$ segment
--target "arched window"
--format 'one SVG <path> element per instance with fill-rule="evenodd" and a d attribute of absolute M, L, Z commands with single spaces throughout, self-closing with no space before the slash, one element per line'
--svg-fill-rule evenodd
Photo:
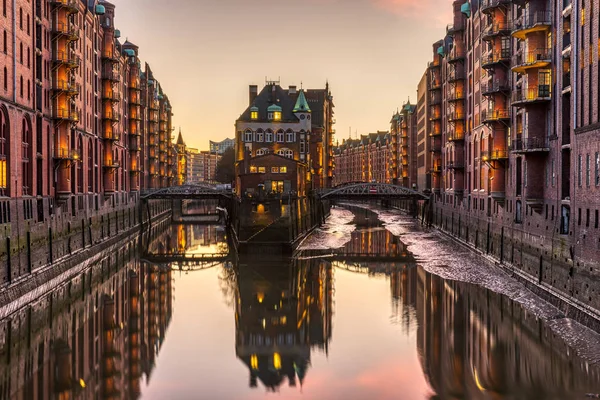
<path fill-rule="evenodd" d="M 3 51 L 6 55 L 7 51 L 7 32 L 8 31 L 4 30 L 3 35 Z"/>
<path fill-rule="evenodd" d="M 291 130 L 287 130 L 286 133 L 286 142 L 291 143 L 295 142 L 295 135 L 293 131 Z"/>
<path fill-rule="evenodd" d="M 29 79 L 27 82 L 27 97 L 29 101 L 31 98 L 31 83 Z"/>
<path fill-rule="evenodd" d="M 246 130 L 244 136 L 244 142 L 252 142 L 252 131 L 250 130 Z"/>
<path fill-rule="evenodd" d="M 20 29 L 23 30 L 23 11 L 21 7 L 19 10 L 19 21 Z"/>
<path fill-rule="evenodd" d="M 283 143 L 284 141 L 284 131 L 282 130 L 278 130 L 276 136 L 276 141 L 279 143 Z"/>
<path fill-rule="evenodd" d="M 92 140 L 90 139 L 88 143 L 87 165 L 88 179 L 87 185 L 88 187 L 87 191 L 89 193 L 93 192 L 94 165 L 93 152 Z"/>
<path fill-rule="evenodd" d="M 23 90 L 24 92 L 23 83 L 23 76 L 20 76 L 20 96 L 22 99 L 23 95 Z"/>
<path fill-rule="evenodd" d="M 7 68 L 5 65 L 4 69 L 3 80 L 4 86 L 4 90 L 7 91 L 8 85 L 8 81 Z"/>
<path fill-rule="evenodd" d="M 8 196 L 9 172 L 9 143 L 10 139 L 9 126 L 8 114 L 5 108 L 1 107 L 0 110 L 0 196 Z"/>
<path fill-rule="evenodd" d="M 263 142 L 264 140 L 264 134 L 260 129 L 256 134 L 256 142 Z"/>
<path fill-rule="evenodd" d="M 277 154 L 284 157 L 292 159 L 294 158 L 294 154 L 293 151 L 287 148 L 285 148 L 277 151 Z"/>
<path fill-rule="evenodd" d="M 29 68 L 31 67 L 30 60 L 30 49 L 28 46 L 27 53 L 27 67 Z"/>
<path fill-rule="evenodd" d="M 270 150 L 267 148 L 262 148 L 256 151 L 256 156 L 260 156 L 265 155 L 270 153 Z"/>
<path fill-rule="evenodd" d="M 6 17 L 7 15 L 7 0 L 3 0 L 3 16 Z"/>
<path fill-rule="evenodd" d="M 23 118 L 22 123 L 22 191 L 23 189 L 22 195 L 25 196 L 32 195 L 33 172 L 32 153 L 32 140 L 31 125 L 28 118 Z"/>
<path fill-rule="evenodd" d="M 273 131 L 269 129 L 267 129 L 265 136 L 265 142 L 269 143 L 273 142 Z"/>
<path fill-rule="evenodd" d="M 23 66 L 23 59 L 24 61 L 23 54 L 23 44 L 21 41 L 20 46 L 20 62 Z"/>
<path fill-rule="evenodd" d="M 27 22 L 26 28 L 27 26 L 27 34 L 30 35 L 30 17 L 28 13 L 27 17 L 27 21 L 26 24 Z"/>

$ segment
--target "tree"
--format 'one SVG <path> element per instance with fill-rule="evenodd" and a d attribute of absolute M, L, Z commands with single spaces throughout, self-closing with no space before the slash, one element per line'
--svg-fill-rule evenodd
<path fill-rule="evenodd" d="M 229 148 L 225 150 L 217 164 L 216 171 L 216 178 L 217 182 L 226 184 L 231 183 L 235 180 L 235 153 L 234 148 Z"/>

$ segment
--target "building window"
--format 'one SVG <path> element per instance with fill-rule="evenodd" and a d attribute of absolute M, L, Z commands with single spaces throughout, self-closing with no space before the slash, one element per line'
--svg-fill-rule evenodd
<path fill-rule="evenodd" d="M 271 167 L 271 173 L 279 173 L 279 167 Z"/>
<path fill-rule="evenodd" d="M 578 177 L 578 186 L 581 187 L 582 187 L 582 155 L 579 155 L 578 158 L 577 171 Z"/>
<path fill-rule="evenodd" d="M 21 7 L 19 10 L 19 22 L 20 30 L 23 30 L 23 11 Z"/>
<path fill-rule="evenodd" d="M 7 32 L 8 31 L 4 30 L 3 37 L 3 51 L 6 55 L 7 51 Z"/>
<path fill-rule="evenodd" d="M 269 149 L 267 148 L 263 148 L 256 151 L 256 156 L 260 156 L 264 155 L 269 154 Z"/>
<path fill-rule="evenodd" d="M 589 187 L 590 187 L 591 174 L 591 159 L 589 154 L 587 154 L 586 157 L 586 186 Z"/>
<path fill-rule="evenodd" d="M 250 173 L 257 173 L 257 167 L 255 166 L 250 166 Z"/>
<path fill-rule="evenodd" d="M 256 134 L 256 142 L 263 142 L 264 138 L 264 133 L 262 131 L 258 131 Z"/>
<path fill-rule="evenodd" d="M 88 193 L 94 192 L 93 191 L 93 184 L 94 168 L 93 155 L 92 140 L 90 139 L 88 143 L 87 167 L 88 169 L 88 180 L 87 184 L 88 188 Z"/>
<path fill-rule="evenodd" d="M 257 120 L 258 118 L 258 111 L 251 111 L 251 119 L 253 120 Z"/>
<path fill-rule="evenodd" d="M 10 138 L 7 114 L 4 109 L 0 108 L 0 196 L 8 196 L 8 176 L 9 154 L 9 142 Z"/>
<path fill-rule="evenodd" d="M 596 152 L 596 164 L 594 168 L 595 170 L 595 178 L 596 186 L 600 186 L 600 153 Z"/>
<path fill-rule="evenodd" d="M 276 153 L 279 155 L 284 157 L 293 159 L 294 155 L 293 156 L 293 151 L 289 149 L 281 149 Z"/>
<path fill-rule="evenodd" d="M 282 166 L 280 167 L 279 168 L 279 172 L 282 173 L 287 173 L 287 168 L 286 166 Z"/>
<path fill-rule="evenodd" d="M 32 183 L 33 182 L 32 175 L 33 171 L 32 170 L 33 163 L 32 162 L 31 130 L 28 121 L 24 118 L 22 122 L 22 183 L 23 195 L 26 196 L 31 195 Z"/>
<path fill-rule="evenodd" d="M 275 121 L 281 121 L 282 117 L 282 112 L 280 111 L 275 111 L 274 113 L 273 111 L 272 119 Z"/>
<path fill-rule="evenodd" d="M 295 142 L 295 135 L 293 131 L 287 131 L 286 134 L 286 140 L 288 143 L 292 143 Z"/>
<path fill-rule="evenodd" d="M 273 132 L 271 130 L 267 130 L 265 136 L 265 142 L 269 143 L 273 142 Z"/>
<path fill-rule="evenodd" d="M 279 143 L 283 143 L 284 141 L 284 132 L 281 130 L 280 129 L 277 133 L 276 140 Z"/>
<path fill-rule="evenodd" d="M 245 132 L 244 137 L 244 142 L 252 142 L 252 131 L 249 130 Z"/>
<path fill-rule="evenodd" d="M 284 182 L 282 181 L 272 181 L 271 185 L 271 191 L 275 193 L 282 193 L 284 190 Z"/>
<path fill-rule="evenodd" d="M 4 67 L 3 81 L 4 85 L 4 90 L 7 91 L 8 84 L 7 67 Z"/>
<path fill-rule="evenodd" d="M 266 174 L 266 169 L 263 165 L 263 167 L 258 167 L 258 173 L 264 174 L 265 172 Z"/>

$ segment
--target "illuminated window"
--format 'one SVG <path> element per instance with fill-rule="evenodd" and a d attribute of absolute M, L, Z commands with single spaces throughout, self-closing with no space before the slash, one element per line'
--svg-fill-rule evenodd
<path fill-rule="evenodd" d="M 252 108 L 251 111 L 251 119 L 253 120 L 257 120 L 258 118 L 258 109 Z"/>
<path fill-rule="evenodd" d="M 285 166 L 283 166 L 279 168 L 279 172 L 282 173 L 287 173 L 287 167 Z"/>
<path fill-rule="evenodd" d="M 257 370 L 258 368 L 258 358 L 256 354 L 252 354 L 251 357 L 250 361 L 251 367 L 253 370 Z"/>
<path fill-rule="evenodd" d="M 279 173 L 279 167 L 271 167 L 271 173 Z"/>
<path fill-rule="evenodd" d="M 0 109 L 0 196 L 7 196 L 7 180 L 8 172 L 7 168 L 8 162 L 9 137 L 8 126 L 8 119 L 3 109 Z"/>
<path fill-rule="evenodd" d="M 280 353 L 274 353 L 273 358 L 273 364 L 274 368 L 278 370 L 281 369 L 281 358 L 279 354 Z"/>
<path fill-rule="evenodd" d="M 257 173 L 257 167 L 255 166 L 251 166 L 250 169 L 250 173 Z"/>
<path fill-rule="evenodd" d="M 266 173 L 266 168 L 264 167 L 258 167 L 258 173 Z"/>
<path fill-rule="evenodd" d="M 283 181 L 272 181 L 271 184 L 271 191 L 275 193 L 282 193 L 284 188 L 284 184 Z"/>
<path fill-rule="evenodd" d="M 280 121 L 282 118 L 282 113 L 279 111 L 275 111 L 273 114 L 273 120 L 276 121 Z"/>

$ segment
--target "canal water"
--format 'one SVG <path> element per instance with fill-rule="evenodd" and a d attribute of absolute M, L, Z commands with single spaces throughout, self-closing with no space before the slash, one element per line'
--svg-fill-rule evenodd
<path fill-rule="evenodd" d="M 600 336 L 568 319 L 513 281 L 509 275 L 433 231 L 423 229 L 411 219 L 393 211 L 354 205 L 334 208 L 329 221 L 302 244 L 302 250 L 292 260 L 228 257 L 227 234 L 223 227 L 206 225 L 172 225 L 165 223 L 132 240 L 81 275 L 0 321 L 0 398 L 33 399 L 60 398 L 173 399 L 585 399 L 600 392 Z M 165 265 L 164 255 L 180 258 Z"/>

